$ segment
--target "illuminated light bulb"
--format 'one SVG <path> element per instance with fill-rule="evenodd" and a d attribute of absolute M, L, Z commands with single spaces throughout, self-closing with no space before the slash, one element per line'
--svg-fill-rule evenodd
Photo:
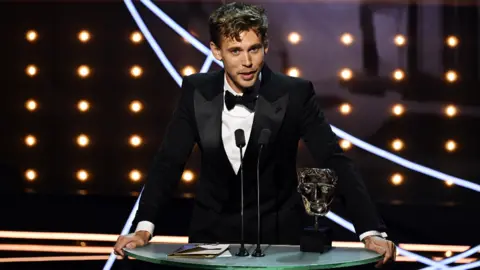
<path fill-rule="evenodd" d="M 34 30 L 29 30 L 26 34 L 26 39 L 31 42 L 32 42 L 36 41 L 38 37 L 38 33 Z"/>
<path fill-rule="evenodd" d="M 348 46 L 352 44 L 354 40 L 353 36 L 350 33 L 346 33 L 342 35 L 340 39 L 343 44 Z"/>
<path fill-rule="evenodd" d="M 447 72 L 446 71 L 445 77 L 448 82 L 454 82 L 458 79 L 458 75 L 455 71 L 451 70 Z"/>
<path fill-rule="evenodd" d="M 140 146 L 142 142 L 142 138 L 140 136 L 136 135 L 132 135 L 129 140 L 131 145 L 134 147 L 136 147 Z"/>
<path fill-rule="evenodd" d="M 287 72 L 288 76 L 294 77 L 298 77 L 300 76 L 300 72 L 298 68 L 292 67 L 293 68 L 289 68 Z"/>
<path fill-rule="evenodd" d="M 82 134 L 78 136 L 76 142 L 77 140 L 77 144 L 81 147 L 84 147 L 88 146 L 89 142 L 89 137 L 83 134 Z"/>
<path fill-rule="evenodd" d="M 445 114 L 449 117 L 455 117 L 453 116 L 457 115 L 458 111 L 456 107 L 452 105 L 450 105 L 445 108 Z"/>
<path fill-rule="evenodd" d="M 404 79 L 405 78 L 405 74 L 403 70 L 399 69 L 398 69 L 394 71 L 392 75 L 393 75 L 393 77 L 396 81 L 400 81 Z"/>
<path fill-rule="evenodd" d="M 352 79 L 353 75 L 353 74 L 352 70 L 348 68 L 345 68 L 340 71 L 340 77 L 344 80 L 348 81 L 348 80 Z"/>
<path fill-rule="evenodd" d="M 398 139 L 396 139 L 392 142 L 391 146 L 395 151 L 399 151 L 403 149 L 404 148 L 404 144 L 402 140 Z"/>
<path fill-rule="evenodd" d="M 392 113 L 397 116 L 399 116 L 403 114 L 405 110 L 403 105 L 399 104 L 397 104 L 392 107 Z"/>
<path fill-rule="evenodd" d="M 395 36 L 394 41 L 397 46 L 404 46 L 406 43 L 406 37 L 403 35 L 400 34 Z"/>
<path fill-rule="evenodd" d="M 83 43 L 85 43 L 89 41 L 91 37 L 90 33 L 88 31 L 84 30 L 83 30 L 78 33 L 78 39 Z"/>
<path fill-rule="evenodd" d="M 393 185 L 399 185 L 403 183 L 403 179 L 404 180 L 402 175 L 398 173 L 397 173 L 393 175 L 392 175 L 391 179 L 390 179 Z"/>
<path fill-rule="evenodd" d="M 194 67 L 190 66 L 187 66 L 182 69 L 182 73 L 184 76 L 188 76 L 196 73 L 196 69 Z"/>
<path fill-rule="evenodd" d="M 448 140 L 445 144 L 445 148 L 448 152 L 452 152 L 456 150 L 457 148 L 457 143 L 453 140 Z"/>
<path fill-rule="evenodd" d="M 89 173 L 87 171 L 82 169 L 82 170 L 77 171 L 76 176 L 79 181 L 83 182 L 87 181 L 89 177 Z"/>
<path fill-rule="evenodd" d="M 143 39 L 143 35 L 138 31 L 133 32 L 130 36 L 130 40 L 134 43 L 140 43 Z"/>
<path fill-rule="evenodd" d="M 35 111 L 38 107 L 38 105 L 36 101 L 32 99 L 28 100 L 27 100 L 25 104 L 26 109 L 30 111 Z"/>
<path fill-rule="evenodd" d="M 141 180 L 142 176 L 141 172 L 139 170 L 133 169 L 135 170 L 130 171 L 129 176 L 130 180 L 133 182 L 137 182 Z"/>
<path fill-rule="evenodd" d="M 143 106 L 141 102 L 139 101 L 132 101 L 129 106 L 131 111 L 135 113 L 136 113 L 140 112 L 143 108 Z"/>
<path fill-rule="evenodd" d="M 82 65 L 78 67 L 77 72 L 80 77 L 85 78 L 89 76 L 91 71 L 90 72 L 90 68 L 86 65 Z"/>
<path fill-rule="evenodd" d="M 37 173 L 36 171 L 32 169 L 29 169 L 25 171 L 25 178 L 29 181 L 34 181 L 37 177 Z"/>
<path fill-rule="evenodd" d="M 77 107 L 79 111 L 84 112 L 88 111 L 90 107 L 90 106 L 89 102 L 85 100 L 82 100 L 78 102 Z"/>
<path fill-rule="evenodd" d="M 293 32 L 289 34 L 288 37 L 289 42 L 293 44 L 298 44 L 301 40 L 301 36 L 297 32 Z"/>
<path fill-rule="evenodd" d="M 38 74 L 38 68 L 34 65 L 28 65 L 25 70 L 26 74 L 31 77 L 32 77 Z"/>
<path fill-rule="evenodd" d="M 451 186 L 455 185 L 454 184 L 454 182 L 450 180 L 446 180 L 448 181 L 445 181 L 445 184 L 450 187 Z"/>
<path fill-rule="evenodd" d="M 346 115 L 350 113 L 351 113 L 352 108 L 350 104 L 346 103 L 345 103 L 341 105 L 339 109 L 342 114 Z"/>
<path fill-rule="evenodd" d="M 131 76 L 135 78 L 136 78 L 140 77 L 143 73 L 143 69 L 137 65 L 136 65 L 132 67 L 131 66 L 130 72 Z"/>
<path fill-rule="evenodd" d="M 352 146 L 351 142 L 347 140 L 343 139 L 340 141 L 340 145 L 342 149 L 347 150 L 351 148 Z"/>
<path fill-rule="evenodd" d="M 459 39 L 457 37 L 453 36 L 449 36 L 446 40 L 446 43 L 449 47 L 453 48 L 457 46 L 458 46 L 459 42 Z"/>
<path fill-rule="evenodd" d="M 31 147 L 36 145 L 37 141 L 35 136 L 31 135 L 27 135 L 25 138 L 25 143 L 26 145 Z"/>
<path fill-rule="evenodd" d="M 194 173 L 193 172 L 189 170 L 185 170 L 182 175 L 182 180 L 186 182 L 190 182 L 193 181 L 194 177 Z"/>

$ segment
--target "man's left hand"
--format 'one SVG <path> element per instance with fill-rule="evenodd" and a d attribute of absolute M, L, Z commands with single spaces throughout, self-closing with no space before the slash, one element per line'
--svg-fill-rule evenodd
<path fill-rule="evenodd" d="M 390 261 L 395 261 L 396 255 L 396 247 L 393 242 L 377 236 L 368 236 L 364 239 L 365 247 L 368 249 L 376 252 L 382 255 L 384 255 L 384 258 L 377 263 L 375 267 L 378 268 L 382 267 L 382 266 Z"/>

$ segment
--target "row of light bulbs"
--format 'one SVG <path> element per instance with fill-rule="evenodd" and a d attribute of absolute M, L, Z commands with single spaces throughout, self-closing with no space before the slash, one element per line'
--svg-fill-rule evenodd
<path fill-rule="evenodd" d="M 340 36 L 339 40 L 343 45 L 349 46 L 353 44 L 355 40 L 355 37 L 350 33 L 344 33 Z M 398 34 L 394 36 L 392 40 L 395 45 L 399 47 L 403 47 L 407 44 L 407 40 L 406 36 L 401 34 Z M 448 47 L 453 48 L 457 47 L 459 44 L 459 40 L 456 36 L 452 35 L 449 36 L 445 38 L 445 43 Z M 287 38 L 290 43 L 295 44 L 295 45 L 300 43 L 302 39 L 302 36 L 297 32 L 293 32 L 289 33 Z"/>
<path fill-rule="evenodd" d="M 348 81 L 352 80 L 354 76 L 354 72 L 349 68 L 343 68 L 338 73 L 339 78 L 344 81 Z M 80 65 L 77 69 L 77 75 L 82 78 L 86 78 L 90 76 L 92 72 L 91 68 L 87 65 Z M 143 68 L 138 65 L 133 65 L 129 70 L 130 75 L 134 78 L 138 78 L 142 76 L 143 72 Z M 458 73 L 453 70 L 448 70 L 444 75 L 444 79 L 448 82 L 452 83 L 458 80 Z M 400 69 L 397 69 L 392 72 L 391 77 L 396 81 L 401 81 L 405 79 L 406 75 L 404 71 Z M 39 73 L 39 69 L 36 65 L 30 64 L 25 68 L 25 72 L 28 76 L 33 77 Z M 197 72 L 196 68 L 190 65 L 188 65 L 182 68 L 181 73 L 184 76 L 188 76 L 193 74 Z M 286 72 L 289 76 L 294 77 L 300 77 L 301 73 L 300 69 L 296 67 L 291 67 Z"/>
<path fill-rule="evenodd" d="M 397 186 L 402 184 L 403 182 L 404 184 L 404 177 L 403 175 L 399 173 L 395 173 L 390 177 L 390 181 L 393 185 Z M 453 181 L 447 180 L 448 181 L 444 181 L 447 186 L 452 186 L 454 185 Z"/>
<path fill-rule="evenodd" d="M 90 142 L 90 138 L 88 135 L 84 134 L 79 134 L 75 139 L 75 141 L 78 146 L 83 148 L 89 146 Z M 138 135 L 134 134 L 135 135 L 131 135 L 128 139 L 128 143 L 133 147 L 139 147 L 142 145 L 143 141 L 142 137 Z M 37 139 L 34 135 L 30 134 L 26 136 L 25 135 L 24 142 L 28 147 L 33 147 L 37 145 L 38 144 L 38 140 Z"/>
<path fill-rule="evenodd" d="M 86 78 L 90 76 L 92 72 L 92 69 L 87 65 L 80 65 L 79 67 L 78 65 L 76 72 L 78 76 L 82 78 Z M 138 78 L 142 76 L 143 72 L 143 68 L 138 65 L 133 65 L 129 70 L 130 75 L 134 78 Z M 39 74 L 39 69 L 36 65 L 32 64 L 30 64 L 25 68 L 25 72 L 28 76 L 33 77 L 34 77 Z M 197 72 L 195 68 L 192 66 L 188 65 L 184 67 L 183 67 L 181 71 L 182 75 L 187 76 L 193 74 Z"/>
<path fill-rule="evenodd" d="M 77 38 L 81 43 L 85 43 L 89 42 L 92 38 L 92 37 L 91 33 L 87 30 L 82 30 L 77 33 Z M 39 33 L 35 30 L 31 29 L 33 30 L 28 30 L 25 35 L 25 37 L 27 41 L 32 43 L 36 42 L 39 38 Z M 135 31 L 130 34 L 129 38 L 131 42 L 137 44 L 142 42 L 143 40 L 143 36 L 139 31 Z"/>
<path fill-rule="evenodd" d="M 341 43 L 348 46 L 353 44 L 356 38 L 350 33 L 343 33 L 339 39 Z M 92 37 L 91 33 L 87 30 L 82 30 L 77 33 L 77 38 L 80 42 L 85 43 L 89 42 Z M 399 47 L 407 45 L 407 40 L 406 35 L 398 34 L 393 37 L 393 42 Z M 129 38 L 131 42 L 136 44 L 140 43 L 144 40 L 142 33 L 138 31 L 135 31 L 130 34 Z M 287 38 L 290 43 L 294 44 L 298 44 L 302 41 L 302 36 L 297 32 L 290 32 Z M 25 35 L 26 40 L 32 43 L 37 41 L 39 37 L 38 31 L 34 30 L 28 30 Z M 452 48 L 457 47 L 459 43 L 459 39 L 453 35 L 449 35 L 445 40 L 446 45 Z"/>
<path fill-rule="evenodd" d="M 452 105 L 448 105 L 443 108 L 443 112 L 446 116 L 451 118 L 457 115 L 458 114 L 458 110 L 456 106 Z M 396 104 L 392 106 L 390 110 L 392 114 L 396 116 L 400 116 L 404 114 L 406 110 L 404 106 L 401 104 Z M 338 108 L 339 112 L 344 115 L 347 115 L 351 113 L 353 109 L 352 105 L 348 103 L 342 103 Z"/>
<path fill-rule="evenodd" d="M 342 68 L 338 73 L 338 77 L 343 81 L 349 81 L 353 79 L 354 77 L 354 72 L 349 68 Z M 457 81 L 459 76 L 457 72 L 453 70 L 447 70 L 444 75 L 444 79 L 448 82 L 452 83 Z M 406 77 L 405 71 L 401 69 L 395 69 L 391 74 L 391 78 L 396 81 L 403 81 Z M 301 76 L 301 72 L 299 68 L 295 67 L 288 68 L 286 74 L 292 77 L 299 77 Z"/>
<path fill-rule="evenodd" d="M 138 113 L 142 111 L 144 107 L 142 102 L 137 100 L 131 101 L 128 106 L 129 110 L 134 113 Z M 91 103 L 86 100 L 79 100 L 77 104 L 77 109 L 81 112 L 88 112 L 91 107 Z M 39 104 L 36 100 L 32 99 L 30 99 L 25 102 L 25 108 L 29 111 L 33 112 L 37 110 L 39 108 Z"/>
<path fill-rule="evenodd" d="M 86 134 L 81 134 L 76 137 L 76 142 L 78 146 L 83 147 L 87 147 L 90 143 L 90 139 Z M 399 152 L 405 149 L 405 143 L 400 139 L 396 139 L 391 142 L 390 146 L 393 150 Z M 128 140 L 129 144 L 133 147 L 139 147 L 143 142 L 142 136 L 136 135 L 131 135 Z M 450 152 L 454 152 L 457 148 L 457 141 L 450 139 L 445 142 L 444 147 L 446 151 Z M 37 145 L 37 138 L 33 135 L 29 135 L 25 136 L 24 141 L 25 144 L 30 147 Z M 341 140 L 340 145 L 344 150 L 348 150 L 352 148 L 352 144 L 347 140 Z"/>
<path fill-rule="evenodd" d="M 85 182 L 91 179 L 91 173 L 84 169 L 80 169 L 75 172 L 75 178 L 81 182 Z M 133 182 L 138 182 L 142 180 L 143 176 L 142 172 L 137 169 L 132 169 L 128 174 L 129 179 Z M 398 186 L 404 183 L 404 177 L 401 173 L 396 173 L 391 176 L 389 180 L 393 185 Z M 24 176 L 26 180 L 32 182 L 38 179 L 38 173 L 33 169 L 26 169 Z M 194 173 L 189 170 L 185 170 L 182 175 L 182 182 L 189 183 L 194 181 L 196 177 Z M 453 181 L 445 181 L 446 186 L 453 186 Z"/>
<path fill-rule="evenodd" d="M 394 151 L 399 152 L 405 149 L 405 143 L 400 139 L 394 139 L 390 144 L 390 146 Z M 456 141 L 451 139 L 445 141 L 444 145 L 444 149 L 448 152 L 453 152 L 457 150 L 458 146 Z M 343 139 L 339 141 L 340 145 L 344 150 L 348 150 L 352 148 L 352 145 L 350 141 Z"/>
<path fill-rule="evenodd" d="M 84 169 L 80 169 L 75 172 L 75 177 L 78 181 L 83 182 L 85 182 L 91 179 L 91 173 L 88 171 Z M 138 182 L 142 180 L 143 176 L 142 172 L 137 169 L 132 169 L 128 174 L 129 179 L 133 182 Z M 36 170 L 32 169 L 27 169 L 24 174 L 25 179 L 28 181 L 32 182 L 38 179 L 38 174 Z M 185 182 L 191 182 L 195 179 L 195 175 L 192 171 L 188 170 L 185 170 L 182 175 L 182 180 Z"/>
<path fill-rule="evenodd" d="M 340 70 L 338 74 L 339 78 L 344 81 L 349 81 L 354 78 L 354 73 L 351 69 L 347 68 L 343 68 L 345 69 Z M 452 83 L 457 81 L 459 76 L 457 72 L 454 70 L 447 70 L 444 75 L 444 79 L 448 82 Z M 405 79 L 406 77 L 405 71 L 401 69 L 395 69 L 391 74 L 392 79 L 396 81 L 401 81 Z M 290 70 L 288 71 L 292 71 L 292 75 L 299 74 L 299 70 Z"/>
<path fill-rule="evenodd" d="M 143 103 L 137 100 L 135 100 L 129 103 L 129 110 L 134 113 L 138 113 L 143 110 Z M 443 111 L 445 115 L 449 117 L 453 117 L 457 115 L 458 111 L 457 107 L 453 105 L 446 105 Z M 406 110 L 404 106 L 400 104 L 396 104 L 391 107 L 391 113 L 396 116 L 400 116 L 404 114 Z M 352 105 L 348 103 L 344 103 L 339 106 L 338 110 L 341 114 L 346 115 L 350 114 L 353 109 Z M 33 99 L 30 99 L 25 102 L 25 108 L 32 112 L 37 110 L 39 106 L 38 102 Z M 86 100 L 80 100 L 77 104 L 77 109 L 81 112 L 87 112 L 91 107 L 90 103 Z"/>

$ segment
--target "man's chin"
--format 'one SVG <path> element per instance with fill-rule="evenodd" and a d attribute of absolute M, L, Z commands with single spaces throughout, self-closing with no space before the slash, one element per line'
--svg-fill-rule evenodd
<path fill-rule="evenodd" d="M 255 85 L 255 81 L 256 82 L 258 77 L 256 76 L 252 79 L 247 81 L 242 79 L 239 80 L 240 83 L 239 84 L 243 89 L 244 87 L 244 89 L 253 87 Z"/>

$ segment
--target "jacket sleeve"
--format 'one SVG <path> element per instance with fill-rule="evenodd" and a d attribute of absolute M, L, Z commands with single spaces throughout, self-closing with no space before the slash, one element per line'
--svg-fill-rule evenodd
<path fill-rule="evenodd" d="M 379 216 L 375 207 L 360 176 L 356 171 L 351 160 L 343 154 L 343 149 L 339 146 L 336 135 L 332 130 L 317 102 L 313 84 L 308 81 L 307 91 L 303 99 L 303 103 L 300 128 L 301 135 L 309 151 L 316 162 L 321 168 L 330 168 L 336 172 L 338 179 L 336 193 L 346 207 L 347 213 L 352 221 L 358 236 L 365 232 L 374 230 L 382 232 L 386 229 L 384 224 Z"/>
<path fill-rule="evenodd" d="M 180 98 L 174 111 L 173 116 L 168 125 L 162 143 L 154 157 L 153 162 L 149 170 L 146 181 L 140 200 L 134 223 L 135 224 L 141 221 L 147 221 L 154 223 L 159 212 L 171 197 L 180 179 L 187 161 L 191 153 L 196 140 L 196 127 L 193 110 L 193 94 L 194 88 L 192 84 L 188 82 L 188 77 L 185 77 L 182 84 Z"/>

